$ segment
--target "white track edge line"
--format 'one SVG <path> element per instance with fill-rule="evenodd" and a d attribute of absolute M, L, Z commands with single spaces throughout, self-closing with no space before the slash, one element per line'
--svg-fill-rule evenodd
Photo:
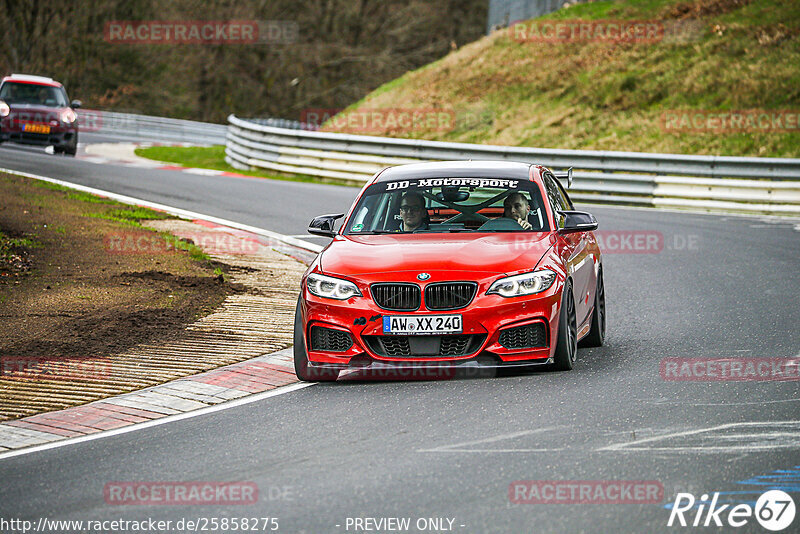
<path fill-rule="evenodd" d="M 124 195 L 43 176 L 4 168 L 0 168 L 0 172 L 31 178 L 52 183 L 73 189 L 109 198 L 123 203 L 156 209 L 186 219 L 199 219 L 271 238 L 302 249 L 318 253 L 325 247 L 293 237 L 264 229 L 208 215 Z"/>
<path fill-rule="evenodd" d="M 248 404 L 315 385 L 317 383 L 310 383 L 300 382 L 260 393 L 250 395 L 219 404 L 182 413 L 170 415 L 144 422 L 134 424 L 120 428 L 77 437 L 69 438 L 0 453 L 0 460 L 62 447 L 118 435 L 204 415 Z"/>

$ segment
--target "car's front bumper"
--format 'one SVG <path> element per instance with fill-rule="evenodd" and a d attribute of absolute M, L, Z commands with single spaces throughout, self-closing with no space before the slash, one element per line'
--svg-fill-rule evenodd
<path fill-rule="evenodd" d="M 358 284 L 364 296 L 341 301 L 316 297 L 303 287 L 301 302 L 301 316 L 303 321 L 305 346 L 310 366 L 337 369 L 367 369 L 380 370 L 389 367 L 413 370 L 428 370 L 436 368 L 437 364 L 443 369 L 468 368 L 500 368 L 518 365 L 525 366 L 546 363 L 553 357 L 554 341 L 557 337 L 558 319 L 563 282 L 560 278 L 545 292 L 531 296 L 508 298 L 485 294 L 489 285 L 496 277 L 479 282 L 478 293 L 468 307 L 450 311 L 432 311 L 423 309 L 413 312 L 397 312 L 384 310 L 377 306 L 370 296 L 368 284 Z M 463 323 L 461 335 L 479 336 L 479 342 L 471 344 L 469 352 L 460 356 L 416 355 L 398 357 L 379 354 L 368 340 L 370 336 L 383 336 L 383 315 L 443 315 L 461 314 Z M 508 349 L 499 342 L 502 330 L 534 323 L 543 324 L 547 340 L 536 348 Z M 314 325 L 349 334 L 353 344 L 348 350 L 337 352 L 315 350 L 310 341 L 310 330 Z"/>
<path fill-rule="evenodd" d="M 8 142 L 31 145 L 44 146 L 53 146 L 59 148 L 72 148 L 76 146 L 77 142 L 78 128 L 61 125 L 55 126 L 51 125 L 49 133 L 31 133 L 23 131 L 22 123 L 13 117 L 7 117 L 0 121 L 0 142 Z"/>
<path fill-rule="evenodd" d="M 463 378 L 490 378 L 496 376 L 499 370 L 528 370 L 554 363 L 552 357 L 506 362 L 495 359 L 477 356 L 467 360 L 453 361 L 388 361 L 373 360 L 367 357 L 353 358 L 349 364 L 309 363 L 307 372 L 312 376 L 316 373 L 322 376 L 329 372 L 340 372 L 339 379 L 354 380 L 437 380 Z"/>

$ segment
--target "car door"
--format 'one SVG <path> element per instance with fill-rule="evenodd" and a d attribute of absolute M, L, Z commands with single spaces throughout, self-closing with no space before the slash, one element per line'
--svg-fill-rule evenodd
<path fill-rule="evenodd" d="M 588 232 L 576 232 L 559 236 L 559 242 L 563 243 L 562 257 L 567 269 L 573 280 L 573 294 L 575 302 L 576 316 L 576 321 L 579 327 L 589 316 L 593 303 L 596 273 L 594 269 L 595 259 L 589 252 L 588 243 Z M 545 178 L 545 185 L 553 207 L 558 228 L 563 228 L 564 217 L 558 215 L 555 211 L 563 211 L 574 210 L 574 206 L 561 185 L 549 173 Z"/>

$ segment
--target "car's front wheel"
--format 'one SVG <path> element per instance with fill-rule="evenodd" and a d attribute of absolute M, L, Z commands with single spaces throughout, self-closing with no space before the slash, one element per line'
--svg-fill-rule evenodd
<path fill-rule="evenodd" d="M 76 133 L 73 138 L 73 142 L 68 146 L 64 148 L 64 153 L 69 156 L 75 156 L 77 152 L 78 138 L 78 134 Z"/>
<path fill-rule="evenodd" d="M 577 329 L 575 308 L 571 285 L 571 281 L 567 281 L 564 286 L 562 294 L 562 299 L 559 317 L 559 326 L 557 336 L 557 342 L 554 357 L 554 362 L 552 367 L 554 370 L 567 371 L 573 369 L 577 354 Z"/>
<path fill-rule="evenodd" d="M 325 369 L 315 368 L 310 365 L 305 347 L 304 336 L 304 326 L 302 318 L 300 297 L 298 299 L 294 323 L 293 350 L 295 370 L 298 379 L 302 381 L 334 381 L 338 376 L 338 372 L 330 369 Z"/>
<path fill-rule="evenodd" d="M 596 284 L 594 307 L 591 323 L 590 331 L 581 341 L 581 346 L 590 347 L 599 347 L 603 345 L 606 331 L 606 307 L 602 268 L 599 272 Z"/>

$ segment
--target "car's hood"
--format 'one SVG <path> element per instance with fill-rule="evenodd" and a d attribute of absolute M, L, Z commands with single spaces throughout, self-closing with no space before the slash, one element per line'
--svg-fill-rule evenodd
<path fill-rule="evenodd" d="M 52 120 L 60 120 L 60 113 L 67 109 L 66 107 L 51 107 L 38 105 L 14 103 L 9 105 L 10 111 L 10 116 L 18 120 L 41 123 L 46 123 Z"/>
<path fill-rule="evenodd" d="M 517 233 L 470 234 L 466 233 L 440 234 L 409 234 L 337 237 L 321 255 L 320 265 L 323 272 L 332 274 L 351 275 L 405 271 L 476 271 L 496 273 L 509 273 L 533 268 L 552 244 L 553 237 L 551 233 Z"/>

